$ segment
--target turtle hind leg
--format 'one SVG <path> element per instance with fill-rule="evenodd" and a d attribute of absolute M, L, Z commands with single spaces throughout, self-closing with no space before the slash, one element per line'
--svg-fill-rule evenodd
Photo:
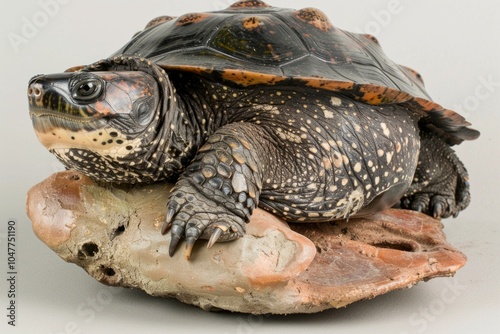
<path fill-rule="evenodd" d="M 421 146 L 418 165 L 415 172 L 413 182 L 401 200 L 401 207 L 404 208 L 422 212 L 437 218 L 446 218 L 451 216 L 455 217 L 470 204 L 470 196 L 468 178 L 468 174 L 464 166 L 451 147 L 438 137 L 428 132 L 421 132 Z"/>

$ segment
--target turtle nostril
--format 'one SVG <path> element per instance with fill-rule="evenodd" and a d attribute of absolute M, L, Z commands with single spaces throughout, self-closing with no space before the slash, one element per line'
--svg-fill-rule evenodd
<path fill-rule="evenodd" d="M 28 88 L 28 92 L 27 92 L 29 97 L 33 97 L 37 98 L 41 96 L 42 92 L 42 87 L 40 83 L 38 83 L 34 82 L 36 83 L 31 83 Z"/>
<path fill-rule="evenodd" d="M 36 75 L 30 79 L 28 86 L 28 90 L 27 92 L 29 97 L 38 98 L 42 95 L 43 89 L 42 83 L 40 79 L 44 76 L 42 75 Z"/>

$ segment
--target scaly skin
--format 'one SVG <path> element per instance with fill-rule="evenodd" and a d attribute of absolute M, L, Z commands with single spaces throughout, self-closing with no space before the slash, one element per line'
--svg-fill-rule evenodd
<path fill-rule="evenodd" d="M 186 237 L 186 257 L 190 257 L 191 249 L 198 238 L 209 239 L 209 247 L 218 240 L 223 241 L 232 240 L 243 235 L 245 230 L 244 223 L 248 222 L 253 211 L 257 207 L 262 184 L 262 170 L 259 166 L 263 165 L 260 156 L 265 156 L 265 150 L 261 143 L 264 136 L 261 129 L 257 126 L 249 124 L 235 123 L 223 127 L 210 137 L 207 142 L 198 152 L 197 156 L 177 182 L 169 198 L 166 223 L 162 230 L 164 234 L 171 227 L 172 240 L 170 244 L 170 252 L 172 256 L 181 237 Z"/>
<path fill-rule="evenodd" d="M 406 192 L 401 202 L 403 208 L 409 209 L 425 213 L 436 218 L 446 218 L 452 216 L 457 217 L 459 213 L 467 207 L 470 203 L 469 178 L 467 171 L 452 149 L 440 139 L 428 132 L 422 132 L 421 135 L 422 148 L 420 153 L 419 160 L 412 185 Z"/>

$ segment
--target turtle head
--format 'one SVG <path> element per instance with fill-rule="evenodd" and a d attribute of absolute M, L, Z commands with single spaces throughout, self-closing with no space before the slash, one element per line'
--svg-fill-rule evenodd
<path fill-rule="evenodd" d="M 40 141 L 48 148 L 67 146 L 87 146 L 98 142 L 105 147 L 108 140 L 112 140 L 110 133 L 120 133 L 129 138 L 136 136 L 141 133 L 151 123 L 159 104 L 158 86 L 155 79 L 151 75 L 141 72 L 85 72 L 65 73 L 36 76 L 29 81 L 28 94 L 30 113 L 35 130 L 39 136 Z M 105 143 L 95 135 L 96 130 L 99 137 L 109 132 Z"/>
<path fill-rule="evenodd" d="M 30 80 L 28 88 L 29 109 L 34 128 L 40 142 L 59 158 L 67 168 L 76 169 L 94 178 L 110 182 L 136 183 L 158 178 L 158 171 L 152 158 L 156 154 L 161 141 L 164 115 L 169 101 L 164 101 L 169 88 L 164 86 L 166 78 L 159 78 L 153 73 L 130 67 L 120 67 L 111 62 L 103 61 L 95 64 L 109 64 L 100 68 L 88 67 L 82 71 L 36 76 Z"/>

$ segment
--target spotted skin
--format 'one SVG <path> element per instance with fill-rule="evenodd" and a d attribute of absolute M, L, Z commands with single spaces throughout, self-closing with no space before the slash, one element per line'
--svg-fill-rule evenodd
<path fill-rule="evenodd" d="M 189 14 L 176 18 L 165 16 L 154 20 L 113 56 L 84 67 L 74 67 L 61 75 L 37 76 L 31 80 L 28 91 L 31 118 L 40 141 L 66 165 L 98 180 L 121 184 L 140 184 L 168 181 L 176 183 L 167 203 L 167 212 L 162 232 L 171 234 L 169 252 L 172 256 L 184 238 L 188 259 L 197 240 L 208 239 L 208 245 L 241 237 L 254 209 L 261 207 L 291 222 L 314 223 L 367 215 L 397 204 L 438 217 L 455 216 L 470 203 L 468 174 L 450 146 L 480 135 L 463 117 L 431 100 L 418 73 L 388 60 L 374 36 L 349 33 L 334 26 L 321 11 L 309 8 L 298 10 L 276 8 L 256 0 L 243 0 L 223 11 Z"/>
<path fill-rule="evenodd" d="M 398 202 L 412 182 L 417 163 L 420 144 L 417 113 L 400 105 L 372 106 L 334 94 L 326 95 L 316 89 L 289 87 L 263 87 L 257 90 L 236 89 L 212 83 L 191 74 L 170 75 L 178 83 L 177 92 L 211 92 L 189 97 L 192 102 L 211 106 L 216 114 L 221 107 L 225 115 L 225 124 L 210 135 L 176 185 L 169 199 L 166 232 L 170 226 L 175 241 L 187 238 L 189 253 L 195 240 L 199 238 L 209 239 L 217 228 L 222 229 L 221 240 L 226 241 L 241 236 L 254 209 L 257 205 L 291 222 L 322 222 L 368 214 L 392 206 Z M 207 218 L 215 212 L 222 214 L 224 219 Z M 174 253 L 177 242 L 172 242 L 170 252 Z"/>

